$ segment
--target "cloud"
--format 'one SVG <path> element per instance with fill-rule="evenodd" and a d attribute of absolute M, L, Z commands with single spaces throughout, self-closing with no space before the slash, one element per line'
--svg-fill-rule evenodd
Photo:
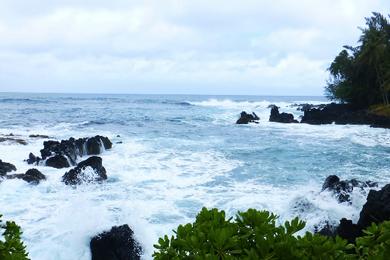
<path fill-rule="evenodd" d="M 371 11 L 387 11 L 390 5 L 387 1 L 371 0 L 341 0 L 315 1 L 303 0 L 298 3 L 285 0 L 271 2 L 248 0 L 241 2 L 231 1 L 180 1 L 176 0 L 158 1 L 128 1 L 120 0 L 113 2 L 99 0 L 89 1 L 53 1 L 43 0 L 38 3 L 15 0 L 1 0 L 0 8 L 0 91 L 4 91 L 97 92 L 157 93 L 280 94 L 290 95 L 321 94 L 327 76 L 326 67 L 344 44 L 355 44 L 359 33 L 356 27 L 364 24 L 364 16 L 369 16 Z"/>

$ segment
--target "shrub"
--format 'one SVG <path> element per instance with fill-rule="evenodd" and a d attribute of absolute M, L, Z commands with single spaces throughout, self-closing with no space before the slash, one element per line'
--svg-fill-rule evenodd
<path fill-rule="evenodd" d="M 365 236 L 357 239 L 356 245 L 350 244 L 345 240 L 338 237 L 333 238 L 307 232 L 302 236 L 296 234 L 304 228 L 305 223 L 296 218 L 281 225 L 276 224 L 277 216 L 269 212 L 250 209 L 245 212 L 238 212 L 234 220 L 230 218 L 226 219 L 225 212 L 214 209 L 209 210 L 203 207 L 193 224 L 180 225 L 169 240 L 168 236 L 159 239 L 158 244 L 153 246 L 158 250 L 154 252 L 153 257 L 158 260 L 173 259 L 260 259 L 390 259 L 390 222 L 385 222 L 380 226 L 373 225 L 365 231 Z"/>
<path fill-rule="evenodd" d="M 0 239 L 0 260 L 23 260 L 28 259 L 28 255 L 25 249 L 26 248 L 21 240 L 21 235 L 22 233 L 20 227 L 16 223 L 12 221 L 7 221 L 4 225 L 1 219 L 2 215 L 0 215 L 0 230 L 3 231 L 2 236 L 4 237 Z"/>

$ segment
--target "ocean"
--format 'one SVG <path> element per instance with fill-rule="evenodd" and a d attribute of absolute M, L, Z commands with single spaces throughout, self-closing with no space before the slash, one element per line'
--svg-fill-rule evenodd
<path fill-rule="evenodd" d="M 180 224 L 191 222 L 202 207 L 224 209 L 230 217 L 240 210 L 251 208 L 268 210 L 280 215 L 280 222 L 298 216 L 307 222 L 305 230 L 311 231 L 327 222 L 336 223 L 342 216 L 357 221 L 362 206 L 365 202 L 367 190 L 355 189 L 352 195 L 352 203 L 338 203 L 330 192 L 321 192 L 322 183 L 328 175 L 336 174 L 343 179 L 352 178 L 375 181 L 382 185 L 390 182 L 390 130 L 360 125 L 326 125 L 284 124 L 268 122 L 270 112 L 269 105 L 276 104 L 282 112 L 293 113 L 297 118 L 303 114 L 294 104 L 307 103 L 317 104 L 329 102 L 322 97 L 221 96 L 189 95 L 129 95 L 0 93 L 0 137 L 12 133 L 15 137 L 27 140 L 27 146 L 12 142 L 0 142 L 0 159 L 15 165 L 19 174 L 33 167 L 25 162 L 29 153 L 39 154 L 44 139 L 30 138 L 31 134 L 49 135 L 53 140 L 94 136 L 98 134 L 109 137 L 113 143 L 113 148 L 102 153 L 103 165 L 107 169 L 108 180 L 101 184 L 86 184 L 75 187 L 68 186 L 61 182 L 61 177 L 69 169 L 57 169 L 41 166 L 34 166 L 48 177 L 38 185 L 31 185 L 21 180 L 6 180 L 0 183 L 0 212 L 5 220 L 13 219 L 23 228 L 23 239 L 32 260 L 56 259 L 90 259 L 89 244 L 91 237 L 115 225 L 128 224 L 144 249 L 144 259 L 150 259 L 157 239 L 165 234 L 173 234 L 172 230 Z M 260 124 L 235 125 L 242 110 L 260 115 Z"/>

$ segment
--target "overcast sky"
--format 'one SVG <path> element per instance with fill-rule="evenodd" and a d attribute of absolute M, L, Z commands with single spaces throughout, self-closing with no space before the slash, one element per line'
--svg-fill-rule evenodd
<path fill-rule="evenodd" d="M 364 25 L 364 20 L 373 10 L 387 14 L 390 10 L 390 0 L 274 0 L 270 1 L 252 0 L 229 1 L 225 0 L 166 0 L 162 1 L 96 0 L 71 0 L 67 1 L 43 0 L 0 0 L 0 91 L 47 92 L 137 93 L 247 94 L 278 95 L 322 95 L 328 74 L 325 70 L 344 44 L 355 45 L 360 32 L 357 27 Z"/>

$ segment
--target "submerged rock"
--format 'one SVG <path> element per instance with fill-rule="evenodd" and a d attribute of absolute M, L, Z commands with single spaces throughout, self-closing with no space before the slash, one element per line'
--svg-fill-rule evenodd
<path fill-rule="evenodd" d="M 60 142 L 51 140 L 43 142 L 44 148 L 40 152 L 42 157 L 35 156 L 34 154 L 30 153 L 29 157 L 26 161 L 30 164 L 38 164 L 41 160 L 47 166 L 58 168 L 64 168 L 76 165 L 77 158 L 86 155 L 96 155 L 102 153 L 104 150 L 112 148 L 112 144 L 110 140 L 106 137 L 101 136 L 97 135 L 97 136 L 89 138 L 78 138 L 80 139 L 71 138 L 67 140 L 63 140 Z"/>
<path fill-rule="evenodd" d="M 27 145 L 27 141 L 26 141 L 23 139 L 11 137 L 0 137 L 0 142 L 6 142 L 15 143 L 23 145 Z"/>
<path fill-rule="evenodd" d="M 291 114 L 287 113 L 280 113 L 279 111 L 279 107 L 272 105 L 271 108 L 271 112 L 269 120 L 270 122 L 289 123 L 298 123 L 298 121 L 293 118 L 295 117 Z"/>
<path fill-rule="evenodd" d="M 34 168 L 33 169 L 29 169 L 25 174 L 16 174 L 4 176 L 8 179 L 15 179 L 15 178 L 24 180 L 25 181 L 32 184 L 39 184 L 40 181 L 46 179 L 46 176 L 43 174 L 38 170 Z"/>
<path fill-rule="evenodd" d="M 258 122 L 260 119 L 253 111 L 252 114 L 249 114 L 244 111 L 242 111 L 240 115 L 240 117 L 236 122 L 236 124 L 243 124 L 254 123 L 258 123 Z"/>
<path fill-rule="evenodd" d="M 112 227 L 110 231 L 104 232 L 92 238 L 90 242 L 90 247 L 92 256 L 92 260 L 134 260 L 141 259 L 140 257 L 142 253 L 142 248 L 134 238 L 134 234 L 128 225 L 124 225 L 120 226 L 116 226 Z"/>
<path fill-rule="evenodd" d="M 106 170 L 102 164 L 102 158 L 95 156 L 93 156 L 79 163 L 76 167 L 65 173 L 62 179 L 65 184 L 70 185 L 75 185 L 80 184 L 86 182 L 100 182 L 107 179 Z"/>
<path fill-rule="evenodd" d="M 329 175 L 324 182 L 322 187 L 322 191 L 327 190 L 333 192 L 333 193 L 336 197 L 340 203 L 345 202 L 349 202 L 350 200 L 350 196 L 354 188 L 359 188 L 361 189 L 369 187 L 377 187 L 377 183 L 368 181 L 364 182 L 356 180 L 357 179 L 345 180 L 340 180 L 338 176 L 334 175 Z"/>
<path fill-rule="evenodd" d="M 4 176 L 5 175 L 9 172 L 16 171 L 16 169 L 15 165 L 14 165 L 10 163 L 4 162 L 0 159 L 0 176 Z"/>
<path fill-rule="evenodd" d="M 51 138 L 49 136 L 45 135 L 36 134 L 32 134 L 28 136 L 31 138 L 39 138 L 46 139 Z"/>

